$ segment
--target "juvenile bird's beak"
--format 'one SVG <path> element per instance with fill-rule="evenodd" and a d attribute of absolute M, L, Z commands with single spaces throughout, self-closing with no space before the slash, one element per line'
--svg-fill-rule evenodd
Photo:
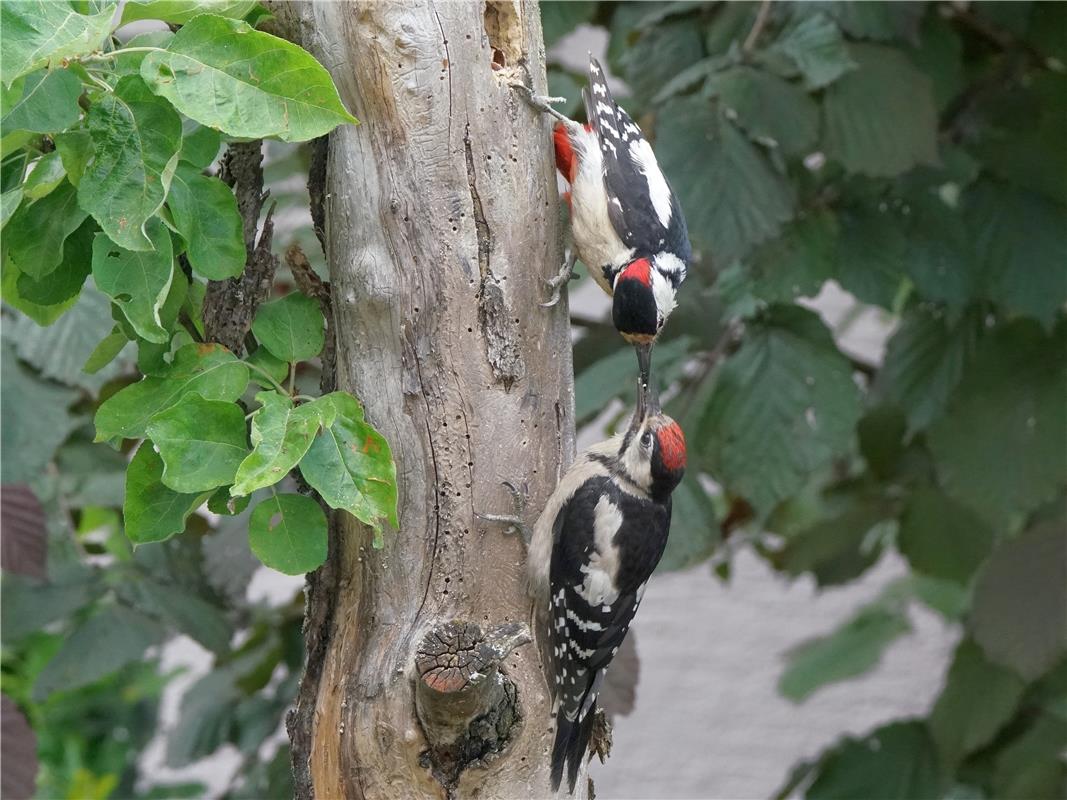
<path fill-rule="evenodd" d="M 635 432 L 647 418 L 661 414 L 661 409 L 658 394 L 638 378 L 637 400 L 634 414 L 630 424 L 630 432 Z"/>

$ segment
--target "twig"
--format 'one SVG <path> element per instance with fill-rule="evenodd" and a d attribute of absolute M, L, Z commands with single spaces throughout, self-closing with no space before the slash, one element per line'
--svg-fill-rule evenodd
<path fill-rule="evenodd" d="M 768 20 L 772 0 L 762 0 L 756 19 L 741 48 L 743 53 L 747 55 L 752 51 Z"/>

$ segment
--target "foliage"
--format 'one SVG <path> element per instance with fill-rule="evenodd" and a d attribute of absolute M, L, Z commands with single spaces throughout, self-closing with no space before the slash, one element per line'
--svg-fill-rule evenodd
<path fill-rule="evenodd" d="M 820 586 L 851 582 L 893 550 L 912 570 L 840 627 L 790 652 L 779 690 L 797 702 L 830 683 L 865 673 L 909 627 L 908 606 L 920 602 L 944 615 L 964 635 L 929 719 L 895 722 L 858 739 L 848 739 L 796 770 L 781 791 L 816 797 L 1054 796 L 1064 783 L 1064 674 L 1067 640 L 1064 510 L 1067 479 L 1067 319 L 1067 217 L 1063 153 L 1067 12 L 1064 4 L 772 3 L 760 22 L 761 3 L 680 2 L 653 4 L 545 4 L 546 30 L 557 40 L 580 22 L 609 30 L 609 65 L 632 92 L 621 101 L 653 138 L 658 159 L 682 199 L 698 259 L 657 352 L 658 378 L 672 389 L 666 409 L 684 422 L 691 466 L 677 498 L 698 520 L 678 518 L 662 568 L 688 566 L 715 553 L 718 574 L 729 575 L 728 552 L 715 549 L 724 532 L 754 543 L 755 551 L 785 575 L 811 574 Z M 883 360 L 859 360 L 808 303 L 830 282 L 852 294 L 857 310 L 873 306 L 894 323 Z M 622 370 L 610 345 L 611 331 L 589 326 L 575 349 L 577 407 L 595 412 L 629 390 L 601 377 Z M 585 77 L 550 64 L 551 93 L 573 95 Z"/>
<path fill-rule="evenodd" d="M 137 759 L 157 730 L 161 692 L 175 675 L 162 671 L 160 652 L 179 635 L 189 636 L 214 656 L 213 672 L 185 693 L 177 728 L 168 736 L 167 765 L 183 766 L 233 743 L 244 759 L 230 796 L 289 796 L 288 750 L 267 748 L 294 693 L 303 660 L 300 597 L 280 608 L 250 603 L 244 593 L 257 561 L 291 575 L 315 570 L 328 554 L 325 505 L 352 513 L 368 526 L 380 546 L 385 523 L 396 526 L 396 474 L 388 443 L 365 419 L 358 399 L 339 391 L 319 398 L 309 389 L 327 339 L 320 304 L 280 281 L 281 298 L 261 305 L 241 354 L 208 339 L 204 300 L 246 269 L 259 221 L 242 210 L 217 161 L 226 144 L 255 138 L 302 143 L 351 121 L 326 70 L 301 48 L 256 28 L 270 14 L 256 2 L 216 0 L 139 0 L 107 2 L 13 0 L 0 4 L 4 43 L 0 69 L 0 186 L 2 192 L 3 482 L 27 484 L 50 510 L 47 579 L 4 574 L 3 687 L 37 732 L 42 797 L 177 797 L 202 795 L 201 785 L 151 785 L 154 776 L 140 776 Z M 275 158 L 266 178 L 284 178 L 307 162 Z M 276 194 L 284 205 L 294 203 L 284 186 Z"/>

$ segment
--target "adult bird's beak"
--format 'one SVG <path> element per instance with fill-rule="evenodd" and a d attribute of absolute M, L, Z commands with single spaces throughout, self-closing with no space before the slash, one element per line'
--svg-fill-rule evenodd
<path fill-rule="evenodd" d="M 639 391 L 647 392 L 650 379 L 651 355 L 653 345 L 652 341 L 647 343 L 639 343 L 634 345 L 637 355 L 639 366 Z"/>

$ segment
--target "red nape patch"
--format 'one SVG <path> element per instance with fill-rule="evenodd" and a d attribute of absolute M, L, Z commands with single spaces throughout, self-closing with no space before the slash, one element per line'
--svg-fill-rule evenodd
<path fill-rule="evenodd" d="M 687 456 L 684 435 L 679 425 L 673 421 L 659 429 L 656 434 L 660 448 L 661 459 L 666 469 L 675 470 L 684 469 L 687 463 Z"/>
<path fill-rule="evenodd" d="M 629 279 L 636 280 L 640 282 L 647 287 L 651 287 L 650 262 L 646 259 L 641 258 L 634 261 L 627 265 L 619 276 L 620 281 Z"/>
<path fill-rule="evenodd" d="M 568 132 L 562 122 L 557 122 L 553 131 L 556 164 L 557 168 L 566 180 L 572 183 L 577 173 L 577 159 Z"/>

